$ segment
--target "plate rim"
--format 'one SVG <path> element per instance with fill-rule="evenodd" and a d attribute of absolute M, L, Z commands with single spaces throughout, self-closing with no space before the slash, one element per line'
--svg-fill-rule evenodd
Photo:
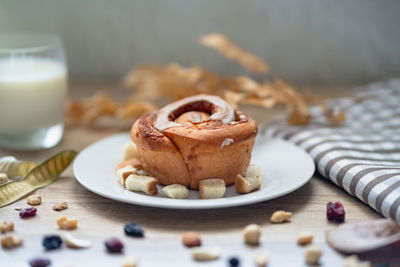
<path fill-rule="evenodd" d="M 258 136 L 258 139 L 262 137 L 279 141 L 291 146 L 301 152 L 305 157 L 311 163 L 312 169 L 305 179 L 300 183 L 286 191 L 276 194 L 249 198 L 245 198 L 238 201 L 215 202 L 215 200 L 222 200 L 220 199 L 207 199 L 201 200 L 203 205 L 197 205 L 193 206 L 178 204 L 182 201 L 191 201 L 188 199 L 177 199 L 161 198 L 165 201 L 152 202 L 154 201 L 149 202 L 138 199 L 125 198 L 123 195 L 111 195 L 98 190 L 85 182 L 84 179 L 79 178 L 77 174 L 77 167 L 80 157 L 84 151 L 96 146 L 100 143 L 109 141 L 109 139 L 120 138 L 125 136 L 129 136 L 129 132 L 122 132 L 103 138 L 92 143 L 80 151 L 74 161 L 73 166 L 73 171 L 74 177 L 83 187 L 92 192 L 106 198 L 130 204 L 148 207 L 156 208 L 173 209 L 194 210 L 216 209 L 229 208 L 239 206 L 243 206 L 262 202 L 274 199 L 291 193 L 302 187 L 311 180 L 315 171 L 316 167 L 314 162 L 310 155 L 306 153 L 303 149 L 283 139 L 279 138 L 267 137 L 263 135 Z M 157 197 L 138 194 L 141 196 L 155 198 Z M 229 198 L 221 198 L 225 200 Z M 241 197 L 240 195 L 236 197 Z"/>

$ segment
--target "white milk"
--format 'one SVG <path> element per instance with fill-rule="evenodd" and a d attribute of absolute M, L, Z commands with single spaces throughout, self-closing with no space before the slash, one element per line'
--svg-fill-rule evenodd
<path fill-rule="evenodd" d="M 47 128 L 63 122 L 64 116 L 64 108 L 67 92 L 67 79 L 66 70 L 63 64 L 53 60 L 41 58 L 14 58 L 0 60 L 0 134 L 16 134 L 27 133 L 44 128 Z"/>

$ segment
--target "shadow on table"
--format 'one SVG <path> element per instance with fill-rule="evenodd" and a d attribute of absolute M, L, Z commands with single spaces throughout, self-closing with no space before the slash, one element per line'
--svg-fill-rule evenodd
<path fill-rule="evenodd" d="M 305 207 L 312 197 L 315 187 L 314 183 L 308 183 L 294 192 L 282 197 L 260 203 L 236 207 L 219 209 L 195 210 L 166 209 L 145 207 L 115 201 L 101 197 L 83 188 L 75 181 L 73 191 L 77 194 L 90 194 L 90 201 L 81 202 L 75 203 L 85 209 L 89 209 L 97 215 L 105 217 L 110 220 L 123 224 L 129 221 L 133 221 L 145 225 L 150 228 L 154 228 L 162 230 L 192 230 L 199 231 L 203 230 L 212 231 L 222 231 L 234 228 L 241 228 L 246 225 L 252 223 L 256 223 L 262 225 L 269 224 L 269 219 L 272 213 L 277 210 L 285 210 L 293 212 L 295 214 Z M 80 198 L 78 195 L 76 199 Z"/>

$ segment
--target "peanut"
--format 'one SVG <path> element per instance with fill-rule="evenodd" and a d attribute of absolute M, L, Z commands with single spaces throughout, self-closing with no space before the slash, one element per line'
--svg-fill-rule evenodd
<path fill-rule="evenodd" d="M 255 245 L 259 243 L 259 241 L 261 234 L 261 228 L 259 225 L 255 224 L 251 224 L 247 226 L 246 226 L 243 231 L 243 236 L 246 243 L 253 245 Z"/>
<path fill-rule="evenodd" d="M 275 223 L 282 223 L 287 221 L 291 219 L 292 214 L 293 213 L 284 211 L 278 210 L 280 211 L 275 211 L 272 215 L 270 219 L 270 222 Z"/>
<path fill-rule="evenodd" d="M 64 229 L 68 230 L 77 228 L 78 222 L 78 220 L 74 219 L 69 219 L 65 216 L 61 216 L 57 221 L 57 224 L 59 228 L 60 229 Z"/>
<path fill-rule="evenodd" d="M 312 265 L 316 265 L 318 262 L 322 254 L 321 249 L 317 247 L 312 245 L 308 245 L 305 249 L 305 255 L 306 263 Z"/>
<path fill-rule="evenodd" d="M 12 248 L 20 246 L 23 244 L 23 239 L 14 235 L 8 234 L 4 235 L 3 235 L 1 239 L 1 244 L 3 248 Z"/>
<path fill-rule="evenodd" d="M 297 239 L 297 243 L 302 246 L 310 244 L 313 240 L 313 235 L 308 233 L 303 233 L 299 235 Z"/>
<path fill-rule="evenodd" d="M 14 227 L 14 223 L 10 221 L 2 221 L 0 224 L 0 232 L 2 233 L 9 232 L 13 231 Z"/>
<path fill-rule="evenodd" d="M 33 206 L 38 205 L 40 205 L 42 200 L 41 197 L 42 196 L 36 195 L 32 195 L 28 197 L 27 198 L 27 202 L 28 204 Z"/>
<path fill-rule="evenodd" d="M 183 234 L 182 239 L 182 243 L 187 247 L 191 247 L 200 246 L 201 244 L 201 239 L 199 234 L 195 232 L 187 232 Z"/>

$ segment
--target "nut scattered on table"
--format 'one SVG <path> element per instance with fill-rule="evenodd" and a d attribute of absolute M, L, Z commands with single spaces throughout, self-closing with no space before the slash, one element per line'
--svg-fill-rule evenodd
<path fill-rule="evenodd" d="M 122 267 L 137 267 L 138 265 L 138 257 L 134 256 L 135 257 L 126 258 L 123 262 Z"/>
<path fill-rule="evenodd" d="M 90 247 L 92 243 L 91 242 L 90 240 L 80 239 L 77 238 L 68 233 L 64 233 L 62 236 L 63 241 L 65 242 L 68 247 L 73 248 L 86 248 Z"/>
<path fill-rule="evenodd" d="M 289 221 L 292 216 L 292 213 L 290 212 L 288 212 L 280 210 L 279 211 L 275 211 L 272 215 L 270 219 L 270 222 L 273 223 L 282 223 L 288 221 Z"/>
<path fill-rule="evenodd" d="M 305 249 L 304 251 L 305 259 L 307 264 L 314 265 L 318 264 L 320 258 L 322 254 L 321 249 L 317 247 L 312 245 L 308 245 Z"/>
<path fill-rule="evenodd" d="M 53 207 L 53 210 L 57 211 L 61 211 L 67 209 L 68 207 L 68 206 L 67 202 L 60 202 L 56 203 Z"/>
<path fill-rule="evenodd" d="M 10 234 L 6 234 L 1 237 L 1 246 L 4 248 L 8 249 L 20 246 L 23 244 L 23 239 L 17 236 Z"/>
<path fill-rule="evenodd" d="M 368 261 L 360 261 L 357 255 L 352 255 L 347 257 L 346 257 L 343 264 L 343 267 L 371 267 L 371 263 Z"/>
<path fill-rule="evenodd" d="M 257 267 L 266 267 L 268 263 L 269 257 L 268 253 L 264 252 L 260 252 L 256 254 L 254 258 L 254 261 Z"/>
<path fill-rule="evenodd" d="M 173 185 L 168 185 L 164 187 L 163 187 L 161 191 L 163 195 L 169 198 L 176 199 L 183 199 L 188 198 L 189 194 L 189 190 L 184 186 L 179 184 L 171 184 Z"/>
<path fill-rule="evenodd" d="M 192 255 L 194 260 L 199 261 L 209 261 L 218 259 L 220 255 L 220 250 L 218 247 L 210 248 L 209 248 L 196 247 L 191 249 Z"/>
<path fill-rule="evenodd" d="M 223 179 L 213 178 L 211 179 L 206 179 L 200 180 L 199 185 L 199 195 L 201 199 L 205 199 L 222 198 L 224 195 L 226 191 L 225 181 Z"/>
<path fill-rule="evenodd" d="M 14 210 L 19 211 L 23 208 L 20 207 L 15 207 Z"/>
<path fill-rule="evenodd" d="M 41 196 L 39 195 L 32 195 L 28 197 L 27 196 L 27 200 L 26 198 L 28 204 L 31 205 L 35 206 L 36 205 L 40 205 L 42 201 Z"/>
<path fill-rule="evenodd" d="M 259 225 L 255 224 L 250 224 L 245 227 L 243 231 L 243 236 L 246 243 L 253 245 L 257 245 L 261 236 L 261 228 Z"/>
<path fill-rule="evenodd" d="M 5 173 L 0 173 L 0 184 L 2 184 L 8 182 L 8 175 Z"/>
<path fill-rule="evenodd" d="M 182 237 L 182 243 L 187 247 L 192 247 L 201 246 L 201 238 L 199 234 L 197 232 L 189 231 L 190 232 L 185 232 Z"/>
<path fill-rule="evenodd" d="M 0 231 L 1 233 L 10 232 L 14 230 L 14 223 L 10 221 L 2 221 L 0 224 Z"/>
<path fill-rule="evenodd" d="M 65 216 L 63 216 L 58 219 L 57 220 L 57 224 L 59 228 L 60 229 L 69 230 L 77 228 L 78 222 L 78 220 L 76 219 L 70 219 Z"/>
<path fill-rule="evenodd" d="M 304 246 L 310 244 L 313 240 L 314 236 L 312 234 L 308 233 L 301 233 L 297 238 L 297 242 L 299 245 Z"/>

